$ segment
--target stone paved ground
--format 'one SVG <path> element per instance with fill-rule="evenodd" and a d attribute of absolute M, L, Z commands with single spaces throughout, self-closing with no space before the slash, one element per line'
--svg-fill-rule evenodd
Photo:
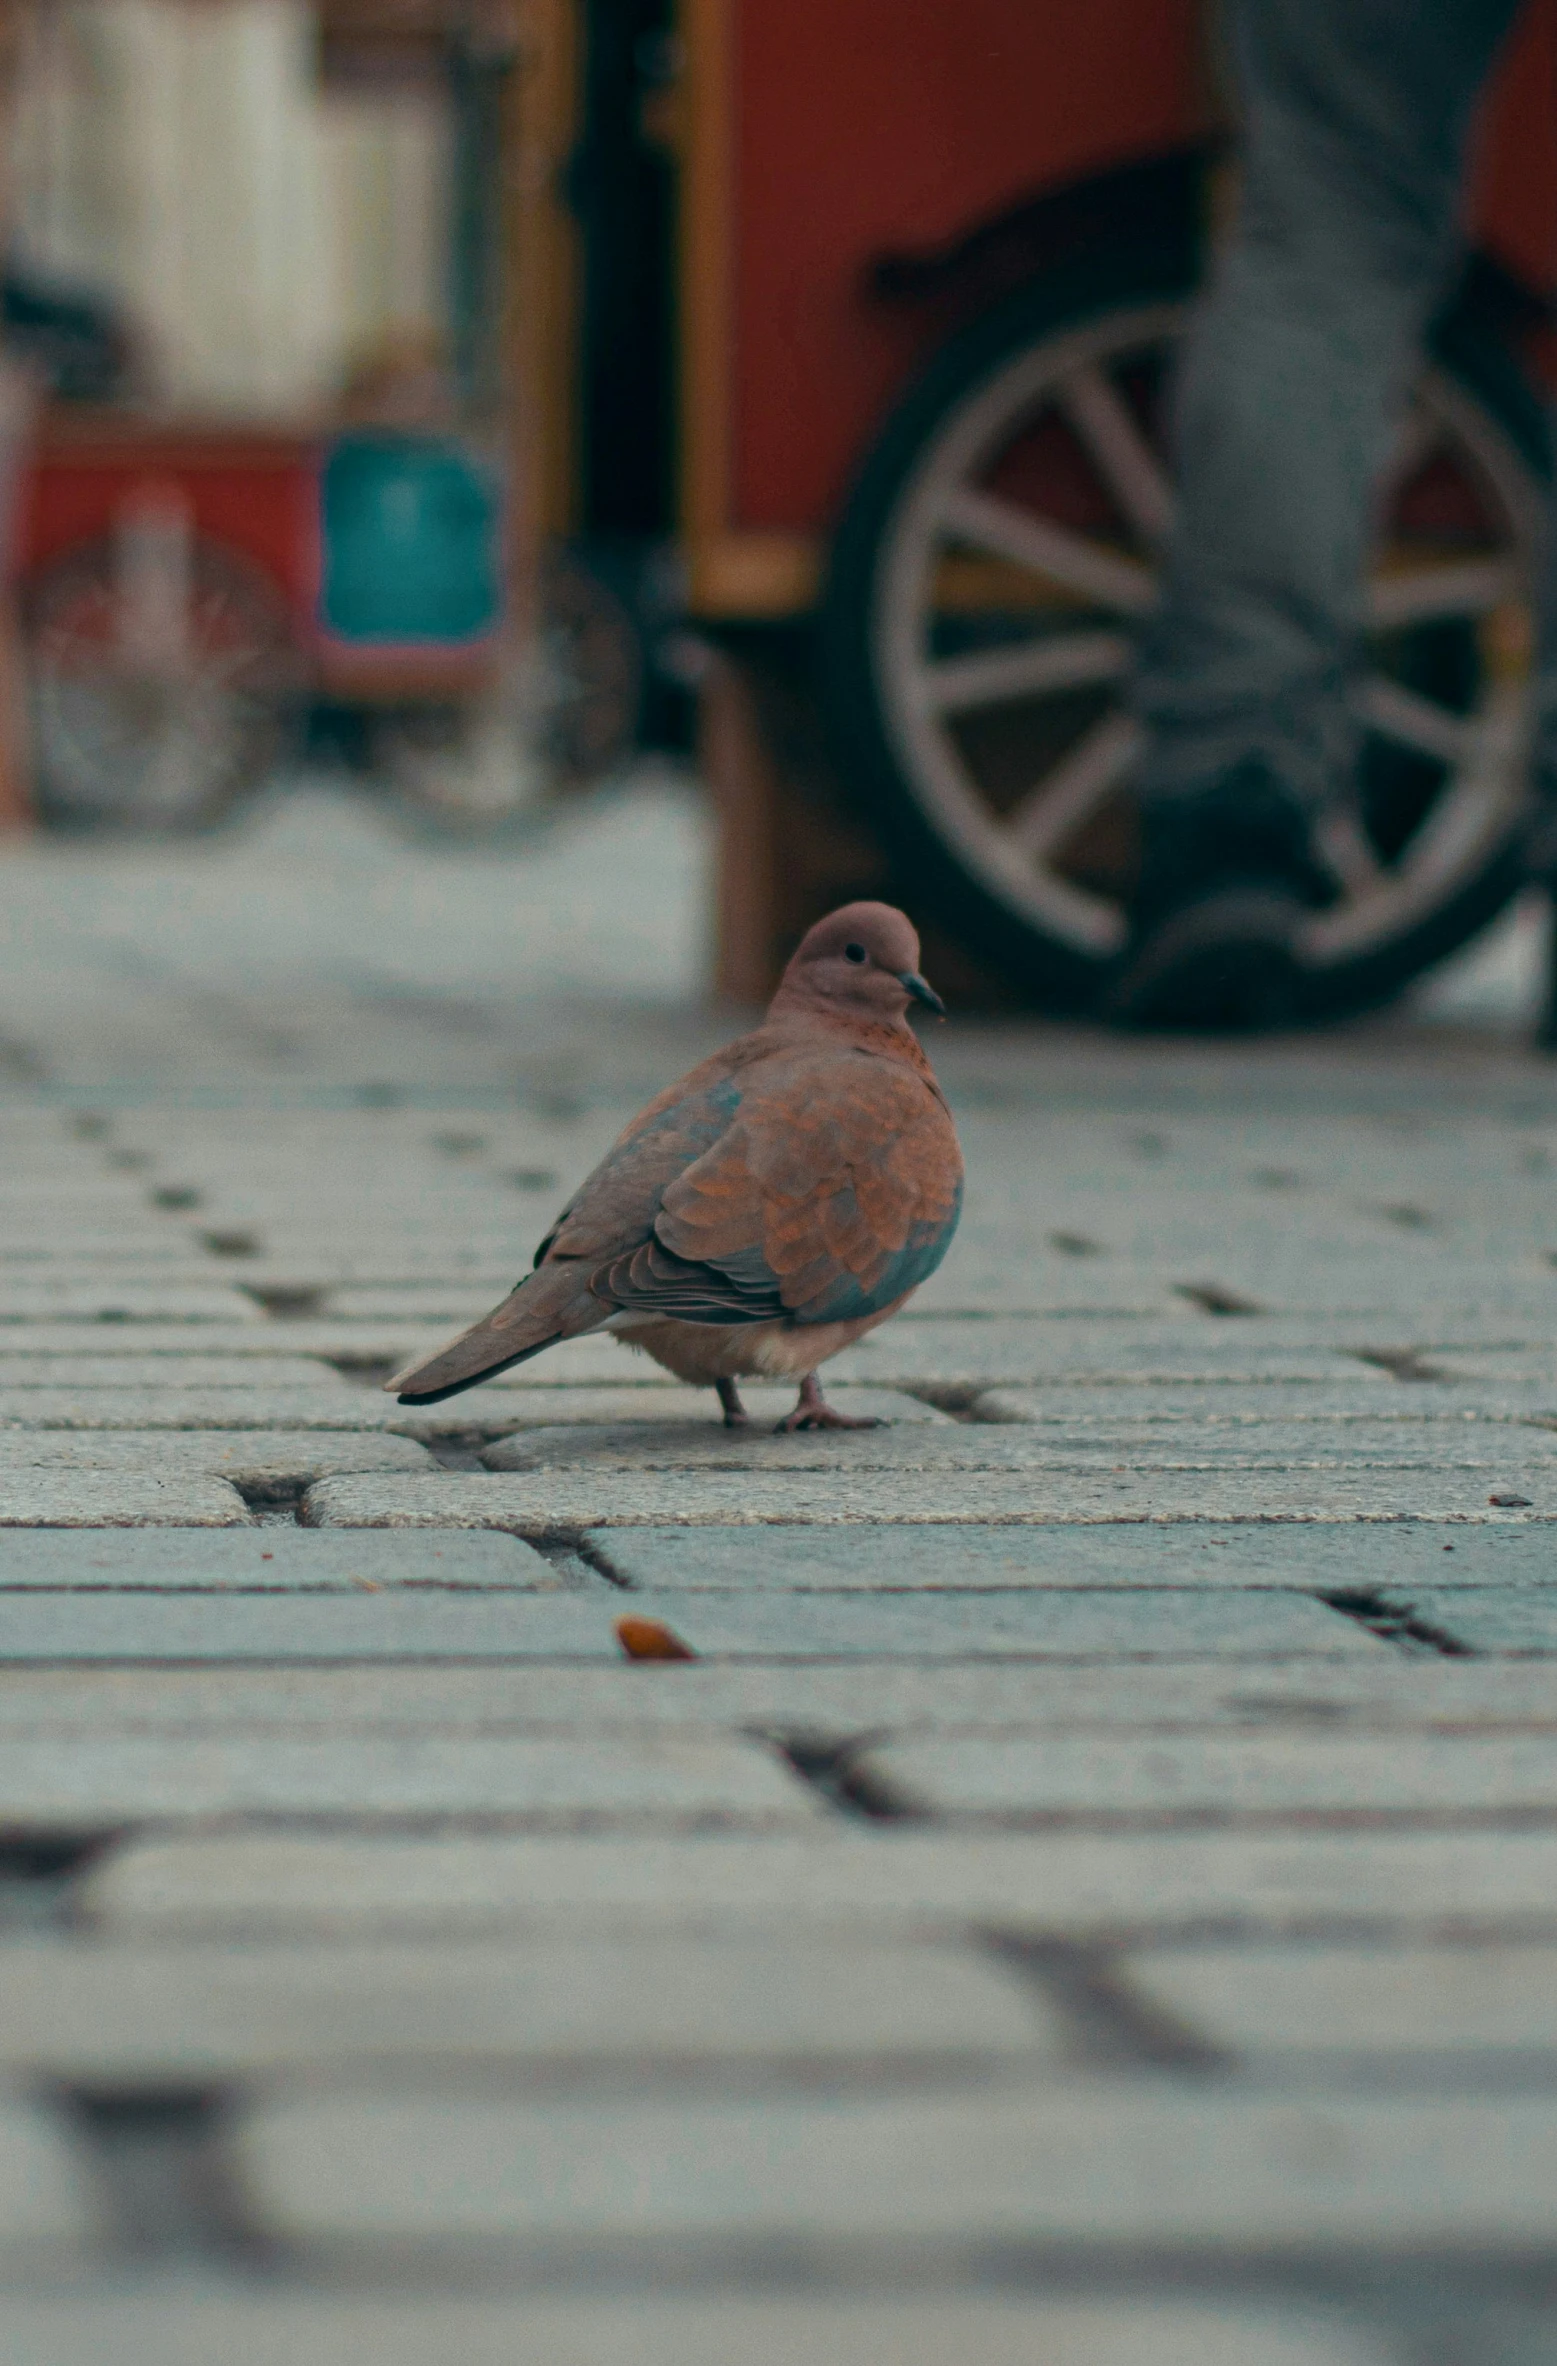
<path fill-rule="evenodd" d="M 726 1437 L 706 1404 L 607 1342 L 584 1342 L 445 1407 L 403 1411 L 375 1386 L 392 1362 L 489 1302 L 623 1115 L 726 1024 L 697 1011 L 699 827 L 674 787 L 647 787 L 515 861 L 412 854 L 328 799 L 278 809 L 249 838 L 169 855 L 35 848 L 0 870 L 0 2348 L 9 2366 L 446 2366 L 1534 2366 L 1557 2353 L 1557 1079 L 1496 1026 L 1394 1021 L 1325 1042 L 1213 1053 L 954 1024 L 936 1043 L 965 1130 L 972 1184 L 961 1243 L 912 1312 L 843 1362 L 838 1393 L 886 1423 L 844 1438 Z M 624 1612 L 659 1620 L 696 1656 L 631 1665 L 613 1632 Z"/>

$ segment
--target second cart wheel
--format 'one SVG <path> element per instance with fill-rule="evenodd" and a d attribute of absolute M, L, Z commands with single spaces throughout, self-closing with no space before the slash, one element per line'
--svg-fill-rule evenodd
<path fill-rule="evenodd" d="M 522 833 L 543 817 L 556 793 L 590 786 L 623 762 L 635 742 L 642 696 L 642 662 L 636 625 L 621 602 L 575 555 L 563 550 L 549 555 L 541 579 L 540 628 L 530 662 L 497 682 L 481 701 L 389 709 L 375 721 L 372 737 L 373 754 L 399 813 L 420 834 L 478 837 Z"/>
<path fill-rule="evenodd" d="M 1192 299 L 1180 264 L 1128 256 L 1032 285 L 948 345 L 899 408 L 866 464 L 836 539 L 824 623 L 831 706 L 845 754 L 924 900 L 1032 992 L 1055 1005 L 1086 1007 L 1112 972 L 1124 942 L 1138 836 L 1130 781 L 1141 743 L 1127 703 L 1132 627 L 1154 598 L 1154 563 L 1172 512 L 1165 448 L 1166 387 Z M 1491 342 L 1451 319 L 1417 388 L 1391 469 L 1371 590 L 1370 668 L 1360 696 L 1367 729 L 1358 817 L 1334 823 L 1325 850 L 1344 888 L 1338 901 L 1307 924 L 1317 1008 L 1338 1013 L 1387 996 L 1486 922 L 1518 884 L 1525 794 L 1520 761 L 1530 578 L 1544 510 L 1545 430 L 1539 404 Z"/>
<path fill-rule="evenodd" d="M 32 749 L 40 813 L 55 824 L 167 832 L 210 825 L 271 772 L 283 745 L 298 672 L 289 616 L 274 586 L 242 557 L 196 536 L 181 504 L 156 502 L 128 510 L 116 533 L 52 561 L 23 587 L 22 619 L 31 708 Z"/>
<path fill-rule="evenodd" d="M 631 751 L 636 740 L 643 697 L 643 661 L 638 628 L 624 604 L 593 569 L 571 551 L 561 549 L 550 556 L 542 577 L 541 730 L 543 749 L 562 787 L 585 787 L 612 771 Z"/>

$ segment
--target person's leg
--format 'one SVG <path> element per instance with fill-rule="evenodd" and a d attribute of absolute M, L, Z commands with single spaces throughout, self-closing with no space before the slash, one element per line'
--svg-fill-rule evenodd
<path fill-rule="evenodd" d="M 1357 649 L 1373 497 L 1423 330 L 1454 263 L 1465 150 L 1474 107 L 1516 0 L 1251 0 L 1233 0 L 1232 36 L 1245 113 L 1244 174 L 1238 222 L 1188 344 L 1176 398 L 1179 507 L 1158 608 L 1141 631 L 1135 701 L 1147 734 L 1141 774 L 1146 861 L 1136 940 L 1148 940 L 1162 908 L 1186 897 L 1209 848 L 1232 846 L 1232 865 L 1283 872 L 1298 902 L 1322 900 L 1326 882 L 1308 847 L 1307 820 L 1352 787 L 1360 739 L 1346 696 Z M 1126 973 L 1121 1011 L 1147 976 L 1156 991 L 1149 945 L 1145 972 Z"/>
<path fill-rule="evenodd" d="M 1320 808 L 1350 781 L 1357 745 L 1344 694 L 1357 634 L 1373 495 L 1420 338 L 1454 259 L 1465 146 L 1475 103 L 1516 0 L 1235 0 L 1232 32 L 1245 109 L 1244 184 L 1237 228 L 1188 347 L 1176 405 L 1180 506 L 1159 609 L 1142 634 L 1137 699 L 1150 736 L 1142 792 L 1152 798 L 1196 792 L 1246 758 L 1258 759 L 1308 812 Z"/>

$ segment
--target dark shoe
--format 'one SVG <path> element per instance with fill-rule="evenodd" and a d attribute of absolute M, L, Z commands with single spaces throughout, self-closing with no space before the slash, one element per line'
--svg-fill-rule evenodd
<path fill-rule="evenodd" d="M 1305 980 L 1297 942 L 1306 916 L 1334 900 L 1337 885 L 1314 852 L 1308 822 L 1262 767 L 1249 764 L 1198 796 L 1146 806 L 1142 818 L 1142 865 L 1127 953 L 1105 1003 L 1106 1014 L 1121 1025 L 1219 1032 L 1273 1029 L 1294 1024 L 1302 1016 Z"/>

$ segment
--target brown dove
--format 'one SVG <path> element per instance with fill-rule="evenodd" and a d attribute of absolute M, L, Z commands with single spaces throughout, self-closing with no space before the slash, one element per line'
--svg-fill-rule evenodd
<path fill-rule="evenodd" d="M 761 1027 L 702 1062 L 636 1116 L 572 1199 L 536 1252 L 534 1270 L 486 1317 L 385 1384 L 406 1403 L 432 1403 L 579 1335 L 608 1329 L 684 1380 L 716 1388 L 729 1426 L 745 1421 L 736 1381 L 751 1375 L 798 1380 L 799 1400 L 782 1429 L 868 1426 L 829 1407 L 815 1375 L 820 1364 L 887 1319 L 943 1260 L 960 1215 L 963 1163 L 950 1111 L 906 1016 L 910 1000 L 944 1009 L 919 972 L 918 936 L 900 910 L 859 901 L 814 925 L 789 963 Z"/>

